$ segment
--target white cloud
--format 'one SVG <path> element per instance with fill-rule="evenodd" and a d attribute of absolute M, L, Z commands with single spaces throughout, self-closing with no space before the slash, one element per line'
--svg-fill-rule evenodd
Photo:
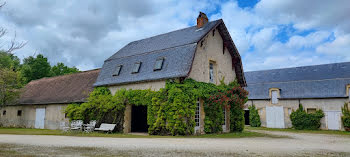
<path fill-rule="evenodd" d="M 42 53 L 54 63 L 59 62 L 85 70 L 101 67 L 104 60 L 120 49 L 129 42 L 189 26 L 194 24 L 199 11 L 210 12 L 216 12 L 210 16 L 210 20 L 223 19 L 242 57 L 245 70 L 254 70 L 336 62 L 350 60 L 350 20 L 346 20 L 350 12 L 350 1 L 342 0 L 336 1 L 270 0 L 262 0 L 253 8 L 240 8 L 236 1 L 222 2 L 217 0 L 213 1 L 179 0 L 181 1 L 165 0 L 141 1 L 137 0 L 121 1 L 107 1 L 99 2 L 90 0 L 86 1 L 56 1 L 34 0 L 23 1 L 19 0 L 8 0 L 6 6 L 0 14 L 0 20 L 1 26 L 8 28 L 12 35 L 16 30 L 19 41 L 28 41 L 27 47 L 15 52 L 19 57 L 23 58 L 36 53 Z M 282 27 L 287 25 L 297 30 L 288 32 L 285 43 L 279 40 Z M 306 31 L 312 33 L 305 35 L 299 34 Z M 334 34 L 334 39 L 328 39 Z"/>
<path fill-rule="evenodd" d="M 318 46 L 316 50 L 317 52 L 322 53 L 329 55 L 333 55 L 341 57 L 346 57 L 347 60 L 350 60 L 350 34 L 345 34 L 347 35 L 336 35 L 336 39 L 330 42 L 327 42 L 323 44 Z"/>

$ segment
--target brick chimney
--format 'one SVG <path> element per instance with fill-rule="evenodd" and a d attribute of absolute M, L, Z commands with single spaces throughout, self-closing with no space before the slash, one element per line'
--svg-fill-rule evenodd
<path fill-rule="evenodd" d="M 200 12 L 198 17 L 197 18 L 197 28 L 201 28 L 202 27 L 207 23 L 208 23 L 208 19 L 205 13 L 201 12 Z"/>

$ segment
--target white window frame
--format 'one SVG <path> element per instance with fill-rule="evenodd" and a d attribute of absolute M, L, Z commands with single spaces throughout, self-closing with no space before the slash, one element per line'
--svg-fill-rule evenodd
<path fill-rule="evenodd" d="M 272 104 L 278 104 L 278 91 L 276 90 L 271 90 L 271 100 Z"/>
<path fill-rule="evenodd" d="M 196 103 L 195 116 L 195 132 L 199 131 L 200 127 L 200 108 L 201 110 L 200 100 L 198 99 Z"/>

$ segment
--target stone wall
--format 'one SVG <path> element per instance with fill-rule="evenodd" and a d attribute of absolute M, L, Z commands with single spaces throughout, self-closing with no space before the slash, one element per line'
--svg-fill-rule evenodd
<path fill-rule="evenodd" d="M 65 118 L 65 114 L 63 112 L 67 104 L 52 104 L 48 105 L 25 105 L 7 106 L 0 109 L 0 124 L 5 127 L 16 127 L 33 128 L 35 127 L 36 109 L 37 108 L 45 108 L 45 121 L 44 128 L 47 129 L 60 129 L 63 124 L 67 126 L 69 122 L 68 118 Z M 17 115 L 18 110 L 22 110 L 22 115 L 20 116 Z M 3 111 L 6 111 L 6 115 L 3 115 Z"/>
<path fill-rule="evenodd" d="M 290 113 L 288 112 L 298 109 L 300 103 L 301 103 L 306 111 L 308 108 L 312 108 L 321 109 L 324 111 L 337 111 L 341 112 L 341 107 L 343 107 L 344 103 L 349 101 L 348 100 L 347 98 L 330 98 L 328 99 L 280 99 L 278 100 L 278 104 L 272 104 L 270 100 L 250 100 L 245 104 L 245 108 L 246 108 L 251 105 L 254 104 L 259 111 L 260 119 L 261 117 L 261 122 L 263 127 L 266 127 L 266 106 L 283 106 L 284 114 L 284 119 L 285 127 L 287 128 L 291 128 L 292 124 L 290 118 Z M 328 129 L 326 122 L 325 117 L 321 119 L 321 129 Z M 343 129 L 343 125 L 342 128 L 340 129 Z"/>
<path fill-rule="evenodd" d="M 204 82 L 209 82 L 209 63 L 211 62 L 215 63 L 214 66 L 216 66 L 215 71 L 216 76 L 215 79 L 215 83 L 218 84 L 220 83 L 220 80 L 224 78 L 225 83 L 228 83 L 234 81 L 236 77 L 235 70 L 232 66 L 232 59 L 230 54 L 226 47 L 223 52 L 223 40 L 217 29 L 215 29 L 213 37 L 213 31 L 210 32 L 198 43 L 197 48 L 192 66 L 191 72 L 189 73 L 189 77 L 197 81 Z"/>

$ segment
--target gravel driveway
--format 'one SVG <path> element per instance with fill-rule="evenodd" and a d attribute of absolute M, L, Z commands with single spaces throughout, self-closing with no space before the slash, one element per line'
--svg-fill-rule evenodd
<path fill-rule="evenodd" d="M 19 151 L 31 154 L 38 154 L 46 155 L 39 150 L 47 151 L 46 148 L 53 152 L 57 148 L 72 148 L 60 152 L 55 155 L 89 156 L 89 152 L 84 149 L 69 155 L 69 151 L 76 150 L 80 148 L 93 148 L 93 153 L 100 152 L 98 155 L 137 156 L 231 156 L 235 155 L 244 156 L 350 156 L 350 138 L 347 136 L 334 135 L 314 134 L 268 131 L 260 130 L 256 132 L 262 132 L 271 134 L 288 136 L 290 138 L 267 138 L 269 137 L 223 139 L 221 138 L 114 138 L 92 137 L 51 136 L 33 135 L 0 135 L 0 144 L 15 145 L 12 147 L 20 147 Z"/>

